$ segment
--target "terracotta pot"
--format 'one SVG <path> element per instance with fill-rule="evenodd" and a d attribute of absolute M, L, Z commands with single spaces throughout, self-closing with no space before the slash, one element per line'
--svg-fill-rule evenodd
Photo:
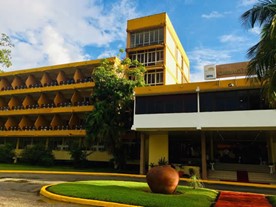
<path fill-rule="evenodd" d="M 152 192 L 155 193 L 170 194 L 174 193 L 176 189 L 179 182 L 179 175 L 177 171 L 175 169 L 168 165 L 163 165 L 165 166 L 157 166 L 150 169 L 146 176 L 147 182 Z"/>

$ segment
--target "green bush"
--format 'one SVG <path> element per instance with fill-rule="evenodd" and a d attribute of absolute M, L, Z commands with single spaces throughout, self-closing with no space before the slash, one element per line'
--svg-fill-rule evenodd
<path fill-rule="evenodd" d="M 25 148 L 22 152 L 21 155 L 21 161 L 24 163 L 33 165 L 50 166 L 54 164 L 54 155 L 53 155 L 51 150 L 49 150 L 45 149 L 45 146 L 41 145 L 33 145 L 33 146 Z"/>
<path fill-rule="evenodd" d="M 13 162 L 13 158 L 15 157 L 14 147 L 10 144 L 7 144 L 0 146 L 0 162 L 3 163 L 11 163 Z"/>
<path fill-rule="evenodd" d="M 84 149 L 78 144 L 80 143 L 75 142 L 71 143 L 71 144 L 69 148 L 69 152 L 71 156 L 71 160 L 73 161 L 74 167 L 78 168 L 79 167 L 85 167 L 87 163 L 87 154 L 86 150 L 82 150 Z"/>

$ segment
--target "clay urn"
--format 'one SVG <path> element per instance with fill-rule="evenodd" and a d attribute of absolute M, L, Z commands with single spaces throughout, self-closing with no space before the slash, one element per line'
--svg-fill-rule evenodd
<path fill-rule="evenodd" d="M 148 172 L 146 178 L 148 184 L 150 188 L 153 193 L 170 194 L 174 193 L 176 189 L 179 182 L 179 175 L 177 171 L 169 165 L 163 165 L 161 166 L 156 166 L 151 168 Z"/>

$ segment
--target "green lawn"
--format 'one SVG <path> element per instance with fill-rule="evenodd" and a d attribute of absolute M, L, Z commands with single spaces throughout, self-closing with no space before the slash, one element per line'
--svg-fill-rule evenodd
<path fill-rule="evenodd" d="M 274 195 L 272 196 L 267 196 L 268 201 L 269 201 L 272 206 L 276 206 L 276 196 Z"/>
<path fill-rule="evenodd" d="M 114 170 L 114 169 L 106 167 L 82 168 L 81 169 L 75 168 L 71 166 L 65 165 L 56 165 L 48 167 L 38 166 L 22 164 L 6 164 L 0 163 L 0 170 L 22 170 L 41 171 L 65 171 L 84 172 L 118 172 Z"/>
<path fill-rule="evenodd" d="M 208 189 L 193 189 L 189 187 L 185 186 L 178 186 L 176 194 L 172 195 L 157 194 L 151 193 L 149 188 L 147 184 L 142 182 L 111 181 L 101 181 L 85 181 L 64 183 L 55 185 L 48 188 L 49 191 L 57 194 L 81 198 L 92 199 L 115 202 L 136 205 L 151 207 L 165 207 L 169 206 L 174 207 L 210 207 L 214 203 L 218 193 L 217 191 Z"/>
<path fill-rule="evenodd" d="M 119 172 L 110 167 L 96 167 L 78 168 L 74 168 L 73 166 L 65 165 L 56 165 L 48 167 L 39 166 L 22 164 L 8 164 L 0 163 L 0 170 L 21 170 L 40 171 L 54 171 L 79 172 L 104 172 L 119 173 Z"/>

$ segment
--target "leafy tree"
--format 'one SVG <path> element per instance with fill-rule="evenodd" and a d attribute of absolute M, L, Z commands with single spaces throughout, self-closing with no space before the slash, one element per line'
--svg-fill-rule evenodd
<path fill-rule="evenodd" d="M 122 140 L 126 134 L 130 129 L 132 124 L 133 110 L 134 88 L 140 86 L 144 86 L 144 74 L 145 70 L 144 66 L 137 61 L 132 61 L 128 58 L 124 59 L 120 64 L 105 59 L 100 66 L 95 69 L 92 74 L 92 77 L 95 83 L 95 87 L 93 89 L 93 94 L 91 98 L 95 108 L 92 112 L 88 114 L 86 121 L 86 128 L 88 140 L 92 143 L 104 145 L 108 152 L 112 154 L 114 159 L 115 165 L 122 169 L 126 161 L 126 154 Z"/>
<path fill-rule="evenodd" d="M 83 150 L 83 148 L 78 142 L 75 142 L 71 143 L 71 144 L 69 148 L 69 152 L 71 156 L 71 158 L 73 161 L 74 167 L 84 167 L 87 162 L 87 158 L 88 154 L 86 150 Z"/>
<path fill-rule="evenodd" d="M 276 107 L 276 0 L 259 0 L 259 2 L 241 16 L 243 23 L 246 27 L 253 28 L 256 26 L 261 26 L 261 34 L 259 42 L 255 45 L 250 48 L 247 53 L 250 60 L 248 68 L 248 77 L 251 77 L 257 75 L 258 80 L 260 81 L 263 88 L 263 93 L 271 107 Z"/>
<path fill-rule="evenodd" d="M 12 44 L 10 39 L 6 34 L 2 33 L 0 39 L 0 64 L 5 67 L 10 67 L 12 65 L 11 60 L 11 52 L 10 48 L 13 47 L 13 44 Z"/>
<path fill-rule="evenodd" d="M 10 144 L 7 144 L 0 146 L 0 162 L 5 163 L 12 163 L 13 161 L 13 159 L 15 155 L 14 147 Z"/>

